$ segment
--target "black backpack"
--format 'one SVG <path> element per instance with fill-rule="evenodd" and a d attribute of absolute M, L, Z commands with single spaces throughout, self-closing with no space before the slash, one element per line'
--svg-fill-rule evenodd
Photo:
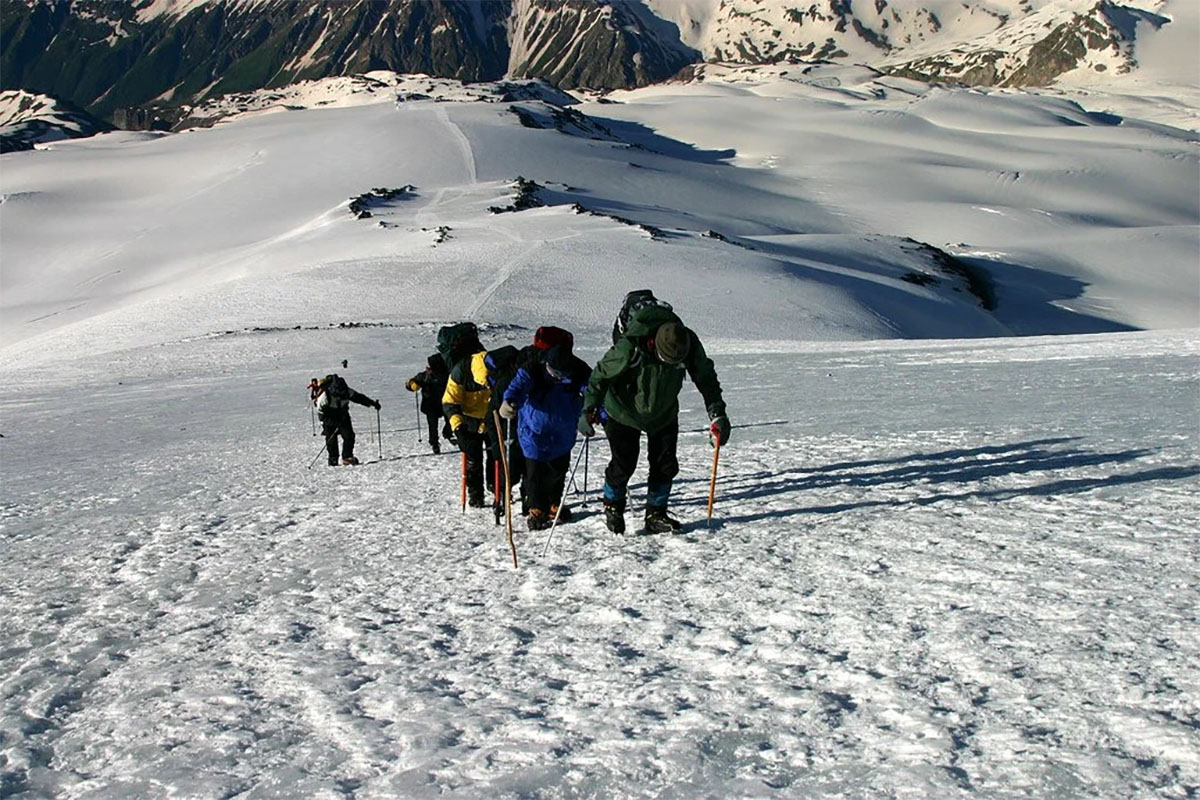
<path fill-rule="evenodd" d="M 652 290 L 635 290 L 627 293 L 613 326 L 612 339 L 614 346 L 624 336 L 631 318 L 637 311 L 645 307 L 654 306 L 662 307 L 669 311 L 673 311 L 672 305 L 654 297 Z"/>
<path fill-rule="evenodd" d="M 336 374 L 330 374 L 320 381 L 316 395 L 323 393 L 327 395 L 327 404 L 334 408 L 343 408 L 348 406 L 351 392 L 345 380 Z"/>
<path fill-rule="evenodd" d="M 471 322 L 463 322 L 452 325 L 445 326 L 439 329 L 437 339 L 437 349 L 448 369 L 452 369 L 458 360 L 480 348 L 477 326 Z"/>
<path fill-rule="evenodd" d="M 532 362 L 536 357 L 536 348 L 532 345 L 519 349 L 511 345 L 506 345 L 488 352 L 484 362 L 488 368 L 488 381 L 491 391 L 490 410 L 497 410 L 502 403 L 504 393 L 520 368 Z"/>

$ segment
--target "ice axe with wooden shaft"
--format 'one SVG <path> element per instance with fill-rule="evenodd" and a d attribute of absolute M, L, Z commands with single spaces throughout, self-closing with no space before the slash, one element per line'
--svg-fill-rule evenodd
<path fill-rule="evenodd" d="M 720 448 L 721 446 L 721 438 L 715 422 L 714 422 L 710 430 L 714 447 L 714 454 L 710 484 L 710 488 L 707 509 L 707 527 L 711 528 L 712 514 L 715 499 L 715 495 Z"/>

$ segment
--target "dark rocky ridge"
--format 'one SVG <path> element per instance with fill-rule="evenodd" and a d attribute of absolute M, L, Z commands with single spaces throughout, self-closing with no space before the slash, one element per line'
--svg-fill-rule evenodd
<path fill-rule="evenodd" d="M 69 104 L 51 97 L 33 94 L 17 90 L 0 90 L 0 153 L 34 149 L 35 144 L 65 139 L 87 137 L 103 131 L 112 130 L 112 126 Z"/>
<path fill-rule="evenodd" d="M 238 0 L 209 0 L 183 14 L 138 18 L 147 0 L 5 0 L 0 22 L 0 89 L 19 89 L 61 98 L 125 129 L 174 129 L 185 123 L 187 107 L 221 95 L 280 87 L 305 80 L 386 70 L 473 82 L 536 77 L 562 88 L 624 89 L 662 81 L 703 60 L 702 54 L 684 45 L 677 25 L 655 16 L 643 0 L 285 0 L 248 4 Z M 770 9 L 777 0 L 720 3 L 721 38 L 706 51 L 712 60 L 754 64 L 840 59 L 867 46 L 889 73 L 924 80 L 1013 87 L 1046 85 L 1065 72 L 1090 62 L 1096 69 L 1130 70 L 1135 64 L 1132 45 L 1139 22 L 1158 28 L 1169 20 L 1127 4 L 1099 0 L 1084 11 L 1033 21 L 1027 4 L 1011 15 L 976 9 L 995 18 L 997 37 L 954 46 L 931 56 L 905 62 L 903 52 L 912 37 L 937 37 L 944 23 L 920 4 L 890 4 L 885 0 L 819 0 L 781 11 L 776 26 L 758 18 L 755 9 Z M 1034 45 L 1004 34 L 1023 26 L 1038 35 Z M 912 36 L 898 34 L 902 20 Z"/>
<path fill-rule="evenodd" d="M 425 74 L 470 82 L 498 80 L 510 73 L 509 26 L 515 29 L 524 52 L 551 54 L 518 64 L 511 70 L 514 77 L 541 77 L 561 87 L 607 89 L 640 85 L 666 79 L 697 55 L 680 44 L 675 28 L 651 16 L 641 4 L 615 0 L 603 5 L 589 0 L 349 0 L 315 3 L 308 0 L 287 0 L 249 7 L 230 1 L 201 4 L 182 17 L 162 16 L 139 22 L 136 5 L 125 0 L 6 0 L 0 23 L 0 88 L 18 88 L 62 98 L 129 128 L 171 127 L 181 119 L 176 108 L 228 93 L 278 87 L 304 80 L 382 70 Z M 527 7 L 527 16 L 513 22 L 514 3 Z M 566 51 L 575 54 L 569 60 L 554 57 Z"/>

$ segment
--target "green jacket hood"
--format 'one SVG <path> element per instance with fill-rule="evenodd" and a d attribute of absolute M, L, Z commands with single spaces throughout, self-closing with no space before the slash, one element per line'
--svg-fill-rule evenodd
<path fill-rule="evenodd" d="M 657 332 L 658 328 L 667 322 L 682 323 L 679 317 L 671 310 L 658 306 L 647 306 L 637 311 L 630 319 L 625 334 L 626 338 L 640 338 L 650 336 Z"/>

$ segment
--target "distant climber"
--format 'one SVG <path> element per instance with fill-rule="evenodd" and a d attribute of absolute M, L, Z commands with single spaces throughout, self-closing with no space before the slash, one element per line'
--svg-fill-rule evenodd
<path fill-rule="evenodd" d="M 425 369 L 408 380 L 405 385 L 408 391 L 420 393 L 420 411 L 426 418 L 428 429 L 428 441 L 434 454 L 440 454 L 439 427 L 441 431 L 441 437 L 454 444 L 453 433 L 448 422 L 443 420 L 442 400 L 448 378 L 448 369 L 440 354 L 434 353 L 427 358 L 427 365 Z"/>
<path fill-rule="evenodd" d="M 313 393 L 313 402 L 317 407 L 328 454 L 329 466 L 339 466 L 338 436 L 342 439 L 340 465 L 355 465 L 360 462 L 354 455 L 355 436 L 349 409 L 350 402 L 377 409 L 381 407 L 380 403 L 350 388 L 344 379 L 336 374 L 331 374 L 317 382 L 317 386 Z"/>

